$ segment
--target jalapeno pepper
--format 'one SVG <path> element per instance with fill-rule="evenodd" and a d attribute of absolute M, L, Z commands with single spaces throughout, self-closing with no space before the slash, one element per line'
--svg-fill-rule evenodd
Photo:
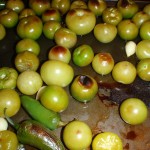
<path fill-rule="evenodd" d="M 24 144 L 32 146 L 41 150 L 65 150 L 65 148 L 63 144 L 59 138 L 49 129 L 45 127 L 45 126 L 34 120 L 26 120 L 19 124 L 14 122 L 8 117 L 5 115 L 6 118 L 9 123 L 16 129 L 16 133 L 18 140 L 21 144 Z"/>
<path fill-rule="evenodd" d="M 60 114 L 46 108 L 38 101 L 30 96 L 25 95 L 21 95 L 23 96 L 20 96 L 22 106 L 33 119 L 41 123 L 50 129 L 53 130 L 65 124 L 61 121 L 61 119 Z"/>

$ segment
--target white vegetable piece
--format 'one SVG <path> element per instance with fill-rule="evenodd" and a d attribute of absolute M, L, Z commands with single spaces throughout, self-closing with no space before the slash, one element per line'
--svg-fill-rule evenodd
<path fill-rule="evenodd" d="M 5 118 L 1 117 L 0 118 L 0 131 L 7 130 L 8 126 L 8 123 Z"/>
<path fill-rule="evenodd" d="M 127 57 L 129 57 L 135 53 L 136 51 L 136 43 L 132 41 L 128 41 L 125 46 L 125 49 Z"/>

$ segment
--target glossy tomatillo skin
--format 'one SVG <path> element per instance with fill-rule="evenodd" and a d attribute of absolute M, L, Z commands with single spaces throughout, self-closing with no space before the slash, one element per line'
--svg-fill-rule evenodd
<path fill-rule="evenodd" d="M 113 69 L 112 72 L 112 76 L 114 79 L 116 81 L 123 84 L 131 84 L 135 79 L 137 74 L 136 69 L 136 67 L 131 63 L 127 61 L 121 61 L 115 64 Z"/>
<path fill-rule="evenodd" d="M 141 38 L 146 40 L 150 40 L 150 20 L 146 21 L 141 25 L 139 33 Z"/>
<path fill-rule="evenodd" d="M 150 40 L 141 40 L 138 44 L 137 42 L 136 51 L 136 55 L 139 60 L 147 58 L 150 58 Z"/>
<path fill-rule="evenodd" d="M 0 13 L 0 23 L 3 24 L 4 27 L 9 28 L 15 27 L 18 22 L 18 14 L 14 11 L 10 9 L 4 8 L 6 9 L 1 10 Z"/>
<path fill-rule="evenodd" d="M 0 67 L 0 89 L 11 88 L 9 89 L 14 89 L 16 86 L 17 79 L 18 75 L 17 71 L 13 68 L 6 67 L 2 67 L 1 69 Z"/>
<path fill-rule="evenodd" d="M 71 9 L 67 14 L 65 20 L 67 27 L 73 31 L 78 35 L 84 35 L 90 33 L 93 29 L 96 23 L 96 17 L 95 15 L 92 11 L 88 9 L 77 8 L 75 9 Z"/>
<path fill-rule="evenodd" d="M 54 8 L 58 9 L 62 15 L 65 15 L 68 11 L 70 8 L 71 1 L 69 0 L 52 0 L 51 3 L 51 7 Z"/>
<path fill-rule="evenodd" d="M 54 35 L 54 39 L 57 45 L 63 46 L 67 48 L 71 48 L 74 47 L 77 42 L 77 36 L 75 32 L 67 28 L 62 27 L 57 30 L 56 31 Z"/>
<path fill-rule="evenodd" d="M 85 1 L 77 0 L 74 1 L 73 0 L 70 6 L 70 9 L 79 8 L 87 9 L 88 7 Z"/>
<path fill-rule="evenodd" d="M 117 25 L 122 19 L 122 15 L 120 11 L 119 12 L 118 8 L 114 7 L 110 7 L 108 8 L 107 8 L 103 11 L 102 16 L 103 20 L 105 23 L 109 23 L 115 25 Z"/>
<path fill-rule="evenodd" d="M 41 20 L 38 16 L 32 15 L 34 16 L 29 16 L 24 18 L 20 20 L 17 26 L 17 33 L 19 36 L 19 37 L 23 39 L 24 38 L 30 38 L 34 40 L 38 39 L 41 36 L 42 32 L 43 25 Z"/>
<path fill-rule="evenodd" d="M 13 89 L 6 88 L 8 89 L 4 89 L 0 90 L 0 116 L 2 117 L 6 116 L 4 114 L 4 109 L 7 108 L 6 111 L 6 115 L 9 117 L 11 117 L 17 114 L 20 109 L 21 105 L 19 94 Z"/>
<path fill-rule="evenodd" d="M 31 95 L 32 95 L 36 94 L 38 90 L 42 87 L 43 83 L 43 81 L 40 75 L 40 74 L 35 71 L 31 70 L 27 70 L 23 72 L 19 74 L 19 75 L 17 79 L 17 87 L 22 94 Z"/>
<path fill-rule="evenodd" d="M 25 7 L 25 5 L 23 1 L 21 0 L 8 0 L 6 3 L 6 8 L 11 9 L 19 14 Z"/>
<path fill-rule="evenodd" d="M 46 21 L 43 25 L 43 33 L 46 38 L 50 39 L 54 39 L 55 32 L 62 27 L 60 22 L 53 20 L 48 20 L 50 21 Z"/>
<path fill-rule="evenodd" d="M 57 85 L 63 87 L 65 87 L 70 84 L 73 79 L 74 75 L 74 71 L 72 67 L 68 64 L 64 62 L 56 60 L 47 60 L 49 61 L 45 61 L 42 65 L 40 69 L 40 74 L 43 80 L 47 85 L 51 85 L 52 84 Z"/>
<path fill-rule="evenodd" d="M 22 72 L 27 70 L 31 70 L 36 71 L 38 69 L 40 62 L 38 56 L 33 53 L 29 51 L 25 51 L 21 52 L 16 55 L 14 63 L 15 63 L 15 66 L 19 72 Z"/>
<path fill-rule="evenodd" d="M 95 150 L 109 150 L 107 149 L 112 150 L 123 150 L 123 144 L 121 139 L 116 133 L 110 132 L 104 132 L 97 134 L 94 138 L 92 142 L 92 149 Z"/>
<path fill-rule="evenodd" d="M 56 85 L 48 85 L 50 86 L 46 86 L 42 89 L 39 100 L 40 100 L 41 104 L 48 109 L 52 110 L 56 112 L 63 112 L 66 108 L 67 110 L 67 108 L 69 104 L 69 98 L 67 93 L 64 88 Z"/>
<path fill-rule="evenodd" d="M 35 10 L 33 11 L 37 14 L 35 15 L 41 16 L 43 12 L 50 8 L 50 1 L 48 0 L 29 0 L 29 7 L 33 10 Z"/>
<path fill-rule="evenodd" d="M 126 20 L 123 20 L 119 23 L 117 27 L 118 31 L 118 34 L 122 39 L 127 40 L 131 40 L 135 39 L 138 35 L 139 31 L 138 27 L 133 21 L 129 19 L 124 19 Z"/>
<path fill-rule="evenodd" d="M 89 148 L 90 145 L 92 141 L 92 132 L 90 128 L 87 124 L 82 121 L 76 120 L 73 121 L 68 123 L 65 127 L 63 131 L 63 140 L 67 148 L 71 150 L 71 149 L 74 150 L 81 150 Z"/>
<path fill-rule="evenodd" d="M 30 8 L 24 8 L 19 14 L 19 20 L 25 17 L 32 15 L 36 15 L 34 11 Z"/>
<path fill-rule="evenodd" d="M 74 64 L 76 64 L 78 66 L 83 67 L 89 65 L 92 61 L 94 56 L 94 52 L 91 46 L 84 44 L 82 45 L 81 45 L 76 48 L 75 49 L 73 53 L 73 60 Z"/>
<path fill-rule="evenodd" d="M 0 134 L 0 145 L 1 149 L 6 150 L 11 150 L 9 149 L 16 150 L 18 148 L 18 144 L 19 144 L 16 134 L 14 132 L 7 130 L 3 131 L 1 131 Z"/>
<path fill-rule="evenodd" d="M 81 102 L 85 102 L 84 103 L 91 101 L 94 98 L 98 91 L 98 86 L 96 80 L 92 77 L 88 75 L 78 75 L 73 81 L 70 88 L 71 95 L 77 100 Z"/>
<path fill-rule="evenodd" d="M 150 58 L 147 58 L 140 60 L 137 65 L 137 74 L 142 80 L 146 81 L 150 81 Z"/>
<path fill-rule="evenodd" d="M 122 14 L 123 18 L 126 19 L 132 18 L 137 12 L 138 12 L 139 8 L 138 4 L 134 3 L 136 2 L 132 0 L 119 0 L 117 4 L 117 7 Z"/>
<path fill-rule="evenodd" d="M 132 18 L 132 21 L 140 28 L 141 25 L 146 21 L 150 20 L 150 15 L 149 15 L 143 11 L 141 11 L 137 12 Z"/>
<path fill-rule="evenodd" d="M 94 28 L 94 35 L 96 39 L 100 42 L 104 43 L 108 43 L 114 40 L 117 34 L 117 27 L 115 25 L 107 23 L 101 23 L 97 24 Z"/>
<path fill-rule="evenodd" d="M 148 115 L 148 111 L 147 107 L 143 101 L 137 98 L 127 98 L 129 99 L 125 99 L 122 103 L 120 107 L 120 114 L 123 120 L 127 123 L 133 125 L 137 125 L 142 123 L 146 120 Z"/>
<path fill-rule="evenodd" d="M 38 42 L 32 39 L 28 38 L 23 38 L 25 39 L 21 39 L 21 40 L 17 42 L 15 49 L 16 49 L 16 53 L 19 53 L 24 51 L 28 51 L 32 52 L 36 55 L 39 55 L 40 51 L 40 46 Z"/>

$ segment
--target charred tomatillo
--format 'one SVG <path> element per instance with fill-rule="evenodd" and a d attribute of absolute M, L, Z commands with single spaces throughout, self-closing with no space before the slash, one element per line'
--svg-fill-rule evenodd
<path fill-rule="evenodd" d="M 48 54 L 48 58 L 51 60 L 58 60 L 62 61 L 66 63 L 69 63 L 71 59 L 71 53 L 69 49 L 63 46 L 57 45 L 53 47 L 52 47 L 49 52 Z"/>
<path fill-rule="evenodd" d="M 54 8 L 51 8 L 47 9 L 47 10 L 43 12 L 41 17 L 43 22 L 46 22 L 50 20 L 61 22 L 62 18 L 61 17 L 61 13 L 57 10 L 59 9 Z"/>
<path fill-rule="evenodd" d="M 117 7 L 122 14 L 123 18 L 128 19 L 133 17 L 135 13 L 136 14 L 138 12 L 139 8 L 138 4 L 133 0 L 119 0 L 117 4 Z"/>
<path fill-rule="evenodd" d="M 78 75 L 73 81 L 70 87 L 70 91 L 72 96 L 78 101 L 83 102 L 85 103 L 90 101 L 94 98 L 98 91 L 98 85 L 95 79 L 92 77 L 88 75 Z"/>
<path fill-rule="evenodd" d="M 107 4 L 105 0 L 88 0 L 88 8 L 93 12 L 95 12 L 93 13 L 97 16 L 101 16 L 103 12 L 107 7 Z"/>
<path fill-rule="evenodd" d="M 93 59 L 92 62 L 92 66 L 94 70 L 95 71 L 99 74 L 104 75 L 109 74 L 112 70 L 114 66 L 114 60 L 111 54 L 109 53 L 103 52 L 99 52 L 101 53 L 96 54 Z"/>
<path fill-rule="evenodd" d="M 7 67 L 4 67 L 0 68 L 0 89 L 11 88 L 9 89 L 14 89 L 16 86 L 17 79 L 18 75 L 17 71 L 15 69 Z"/>

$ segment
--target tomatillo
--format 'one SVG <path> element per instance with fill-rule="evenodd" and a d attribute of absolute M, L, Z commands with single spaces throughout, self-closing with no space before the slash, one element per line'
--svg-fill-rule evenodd
<path fill-rule="evenodd" d="M 16 82 L 18 75 L 18 73 L 15 69 L 7 67 L 4 67 L 0 68 L 0 89 L 11 88 L 9 89 L 14 89 L 16 86 Z"/>

